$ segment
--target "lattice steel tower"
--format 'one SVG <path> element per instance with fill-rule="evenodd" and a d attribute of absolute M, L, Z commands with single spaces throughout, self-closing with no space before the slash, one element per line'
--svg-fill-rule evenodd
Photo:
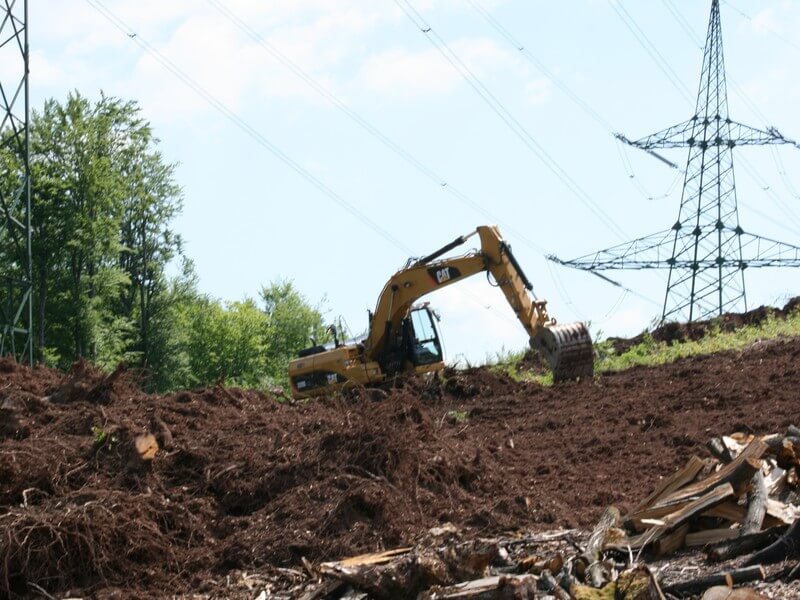
<path fill-rule="evenodd" d="M 739 224 L 732 151 L 736 146 L 796 143 L 785 138 L 774 128 L 761 130 L 730 120 L 728 110 L 719 4 L 719 0 L 713 0 L 695 114 L 691 119 L 636 141 L 631 141 L 619 133 L 617 139 L 654 154 L 656 149 L 688 147 L 689 151 L 678 219 L 671 229 L 569 261 L 549 257 L 560 264 L 594 272 L 618 269 L 669 269 L 669 274 L 661 321 L 674 320 L 691 321 L 709 318 L 729 311 L 746 310 L 745 268 L 770 266 L 800 266 L 800 248 L 746 233 Z"/>
<path fill-rule="evenodd" d="M 13 189 L 7 192 L 0 188 L 0 207 L 2 211 L 0 229 L 0 241 L 7 250 L 0 261 L 0 355 L 12 354 L 21 362 L 33 363 L 32 333 L 31 188 L 29 154 L 29 85 L 28 0 L 2 0 L 0 7 L 0 63 L 3 67 L 0 77 L 0 151 L 6 154 L 0 162 L 0 181 L 13 183 Z"/>

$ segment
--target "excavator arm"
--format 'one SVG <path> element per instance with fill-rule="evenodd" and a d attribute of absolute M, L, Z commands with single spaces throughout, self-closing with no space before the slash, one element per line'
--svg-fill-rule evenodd
<path fill-rule="evenodd" d="M 412 306 L 426 294 L 456 283 L 478 273 L 490 273 L 529 336 L 532 347 L 540 352 L 549 364 L 555 381 L 591 377 L 593 369 L 593 350 L 590 336 L 582 322 L 561 326 L 548 316 L 546 302 L 533 299 L 530 293 L 532 286 L 514 257 L 510 247 L 503 239 L 495 226 L 480 226 L 467 236 L 462 236 L 435 252 L 414 262 L 391 277 L 383 289 L 371 319 L 369 334 L 365 342 L 366 356 L 382 364 L 391 351 L 393 335 L 397 333 Z M 462 256 L 451 258 L 441 258 L 444 254 L 463 244 L 474 235 L 479 235 L 481 249 Z"/>

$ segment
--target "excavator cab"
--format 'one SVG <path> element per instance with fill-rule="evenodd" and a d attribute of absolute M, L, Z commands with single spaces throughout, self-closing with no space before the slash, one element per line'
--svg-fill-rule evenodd
<path fill-rule="evenodd" d="M 406 337 L 408 341 L 408 358 L 415 367 L 430 365 L 444 361 L 442 346 L 436 323 L 438 316 L 427 303 L 412 308 L 406 321 L 408 330 Z"/>
<path fill-rule="evenodd" d="M 389 376 L 408 371 L 426 372 L 440 368 L 443 361 L 443 353 L 441 341 L 436 324 L 438 317 L 429 304 L 425 302 L 410 309 L 406 317 L 402 319 L 400 326 L 391 338 L 381 361 L 383 370 Z"/>

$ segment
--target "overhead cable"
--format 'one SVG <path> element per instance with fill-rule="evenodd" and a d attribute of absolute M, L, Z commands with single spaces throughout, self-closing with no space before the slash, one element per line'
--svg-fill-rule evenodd
<path fill-rule="evenodd" d="M 285 164 L 309 183 L 336 203 L 341 208 L 360 221 L 386 240 L 409 255 L 413 254 L 409 247 L 395 237 L 292 158 L 207 90 L 146 40 L 112 12 L 99 0 L 84 0 L 116 28 L 125 34 L 171 73 L 239 129 Z"/>
<path fill-rule="evenodd" d="M 592 212 L 602 224 L 622 239 L 626 237 L 625 233 L 593 199 L 587 194 L 567 171 L 562 167 L 483 83 L 427 22 L 408 0 L 394 0 L 409 19 L 427 38 L 436 49 L 490 108 L 528 148 L 573 194 L 583 204 Z"/>

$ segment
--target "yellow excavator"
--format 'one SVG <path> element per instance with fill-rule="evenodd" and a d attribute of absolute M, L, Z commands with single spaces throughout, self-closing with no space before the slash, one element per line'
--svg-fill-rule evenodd
<path fill-rule="evenodd" d="M 355 385 L 377 385 L 389 383 L 399 374 L 436 372 L 444 368 L 442 345 L 436 324 L 438 317 L 428 303 L 416 304 L 424 295 L 483 272 L 489 273 L 503 293 L 530 338 L 530 343 L 545 359 L 552 370 L 554 382 L 592 378 L 594 357 L 591 337 L 583 323 L 559 325 L 547 315 L 546 301 L 531 298 L 532 286 L 496 226 L 479 226 L 476 230 L 455 240 L 429 255 L 409 262 L 389 279 L 380 295 L 374 313 L 370 312 L 368 333 L 363 339 L 344 342 L 339 340 L 336 330 L 332 328 L 334 342 L 328 345 L 316 345 L 300 351 L 297 359 L 290 362 L 289 373 L 293 397 L 298 399 L 325 394 L 335 389 Z M 480 249 L 452 258 L 441 258 L 475 235 L 480 238 Z"/>

